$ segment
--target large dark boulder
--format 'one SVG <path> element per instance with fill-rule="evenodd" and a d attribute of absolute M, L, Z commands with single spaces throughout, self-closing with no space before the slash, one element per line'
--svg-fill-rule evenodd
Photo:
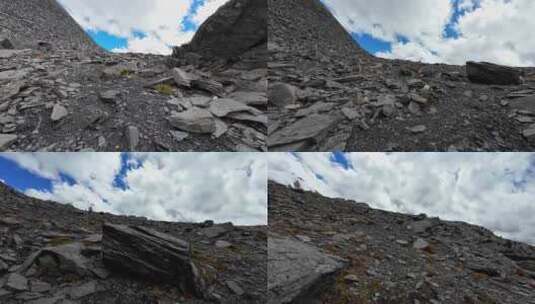
<path fill-rule="evenodd" d="M 131 226 L 104 224 L 103 229 L 102 249 L 104 263 L 108 268 L 136 275 L 142 278 L 166 282 L 180 287 L 182 291 L 201 297 L 204 284 L 196 266 L 192 263 L 189 243 L 166 234 L 140 226 Z"/>
<path fill-rule="evenodd" d="M 468 78 L 471 82 L 475 83 L 493 85 L 518 85 L 522 83 L 521 75 L 521 71 L 517 69 L 485 62 L 467 62 L 466 66 L 466 70 Z"/>
<path fill-rule="evenodd" d="M 194 37 L 190 43 L 182 47 L 175 48 L 174 56 L 180 56 L 188 52 L 192 52 L 200 55 L 204 57 L 213 58 L 230 59 L 241 55 L 258 46 L 267 45 L 267 0 L 230 0 L 220 8 L 200 26 Z"/>

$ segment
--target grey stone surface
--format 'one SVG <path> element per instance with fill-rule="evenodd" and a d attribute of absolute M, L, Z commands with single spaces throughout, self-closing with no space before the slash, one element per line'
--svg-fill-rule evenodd
<path fill-rule="evenodd" d="M 5 285 L 7 288 L 18 291 L 23 291 L 28 290 L 28 282 L 27 278 L 17 273 L 12 273 L 7 276 L 7 279 Z"/>
<path fill-rule="evenodd" d="M 293 143 L 317 137 L 326 131 L 340 119 L 340 116 L 336 116 L 328 114 L 314 114 L 299 120 L 285 128 L 275 132 L 268 138 L 268 145 L 271 147 Z"/>
<path fill-rule="evenodd" d="M 214 118 L 210 112 L 206 110 L 198 108 L 193 108 L 183 112 L 172 115 L 169 119 L 170 124 L 174 127 L 184 131 L 195 133 L 211 133 L 215 132 L 216 127 L 215 123 Z"/>
<path fill-rule="evenodd" d="M 334 279 L 339 271 L 345 267 L 346 263 L 343 259 L 325 254 L 319 249 L 296 240 L 271 234 L 268 238 L 268 304 L 296 303 L 305 303 L 308 301 L 313 301 L 320 293 L 323 290 L 334 286 Z"/>
<path fill-rule="evenodd" d="M 160 281 L 165 281 L 178 286 L 182 291 L 202 295 L 204 283 L 191 259 L 190 244 L 173 236 L 150 229 L 142 227 L 106 224 L 103 228 L 103 262 L 109 268 L 134 274 L 140 277 L 149 278 Z"/>
<path fill-rule="evenodd" d="M 238 56 L 260 45 L 267 43 L 267 0 L 231 0 L 221 7 L 200 27 L 186 49 L 207 57 L 217 57 L 227 59 Z"/>
<path fill-rule="evenodd" d="M 466 66 L 466 70 L 468 77 L 472 82 L 477 83 L 493 85 L 517 85 L 521 84 L 521 74 L 520 70 L 513 68 L 494 64 L 485 62 L 467 62 Z"/>

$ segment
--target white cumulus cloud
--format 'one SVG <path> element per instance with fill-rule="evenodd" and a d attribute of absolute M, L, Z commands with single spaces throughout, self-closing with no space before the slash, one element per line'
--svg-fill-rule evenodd
<path fill-rule="evenodd" d="M 408 59 L 434 63 L 439 62 L 462 64 L 469 60 L 482 60 L 517 66 L 535 66 L 535 40 L 531 31 L 535 26 L 535 2 L 531 0 L 409 0 L 402 1 L 382 0 L 369 1 L 360 0 L 324 0 L 344 26 L 352 33 L 367 33 L 392 44 L 392 51 L 376 54 L 382 57 Z M 444 33 L 449 25 L 457 36 L 449 37 Z M 452 22 L 455 11 L 461 12 L 453 24 Z M 398 39 L 401 36 L 407 38 L 410 42 Z"/>
<path fill-rule="evenodd" d="M 130 166 L 122 180 L 126 188 L 118 187 L 117 178 L 122 169 L 121 154 L 117 153 L 6 153 L 0 155 L 16 162 L 20 166 L 38 175 L 52 180 L 52 189 L 48 191 L 29 189 L 26 194 L 39 198 L 57 201 L 63 203 L 70 203 L 79 208 L 122 214 L 144 216 L 152 219 L 171 221 L 193 221 L 198 222 L 210 219 L 219 222 L 230 221 L 238 225 L 267 224 L 267 165 L 264 155 L 259 153 L 141 153 L 131 154 L 129 158 Z M 69 176 L 75 183 L 67 181 L 61 176 Z"/>
<path fill-rule="evenodd" d="M 216 0 L 205 0 L 196 12 L 192 12 L 194 0 L 94 0 L 90 1 L 70 0 L 58 0 L 85 30 L 101 31 L 117 37 L 126 38 L 128 43 L 127 47 L 122 49 L 115 49 L 116 52 L 138 52 L 164 54 L 169 54 L 171 50 L 170 46 L 180 45 L 189 42 L 194 35 L 194 31 L 183 26 L 183 21 L 188 18 L 194 21 L 196 27 L 226 1 Z"/>

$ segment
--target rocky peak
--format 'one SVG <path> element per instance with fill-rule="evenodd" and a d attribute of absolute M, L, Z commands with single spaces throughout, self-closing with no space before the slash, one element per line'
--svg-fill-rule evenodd
<path fill-rule="evenodd" d="M 240 56 L 254 49 L 265 49 L 267 46 L 267 0 L 231 0 L 221 7 L 209 18 L 201 25 L 190 43 L 182 47 L 175 48 L 175 56 L 179 56 L 183 53 L 192 52 L 205 57 L 211 58 L 232 59 Z"/>
<path fill-rule="evenodd" d="M 321 59 L 327 57 L 333 57 L 356 62 L 360 59 L 369 59 L 370 57 L 352 38 L 323 3 L 319 0 L 295 0 L 291 1 L 277 0 L 269 0 L 269 21 L 268 25 L 269 47 L 269 51 L 285 51 L 291 54 L 302 54 L 306 53 L 309 57 L 316 59 Z"/>
<path fill-rule="evenodd" d="M 4 38 L 8 38 L 15 48 L 43 48 L 68 49 L 82 51 L 99 51 L 101 50 L 84 31 L 61 5 L 55 0 L 23 0 L 9 1 L 0 1 L 0 41 Z"/>

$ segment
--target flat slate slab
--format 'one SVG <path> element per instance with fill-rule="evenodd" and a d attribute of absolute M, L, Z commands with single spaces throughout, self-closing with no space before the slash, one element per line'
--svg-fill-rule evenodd
<path fill-rule="evenodd" d="M 270 147 L 290 144 L 317 137 L 323 132 L 327 130 L 340 120 L 340 116 L 327 114 L 314 114 L 299 120 L 292 124 L 274 133 L 270 136 L 268 141 Z"/>
<path fill-rule="evenodd" d="M 311 246 L 299 241 L 286 237 L 280 237 L 276 235 L 271 235 L 268 239 L 268 304 L 301 303 L 309 303 L 320 291 L 335 284 L 334 278 L 338 272 L 345 267 L 346 262 L 341 258 L 325 254 L 317 248 Z"/>

